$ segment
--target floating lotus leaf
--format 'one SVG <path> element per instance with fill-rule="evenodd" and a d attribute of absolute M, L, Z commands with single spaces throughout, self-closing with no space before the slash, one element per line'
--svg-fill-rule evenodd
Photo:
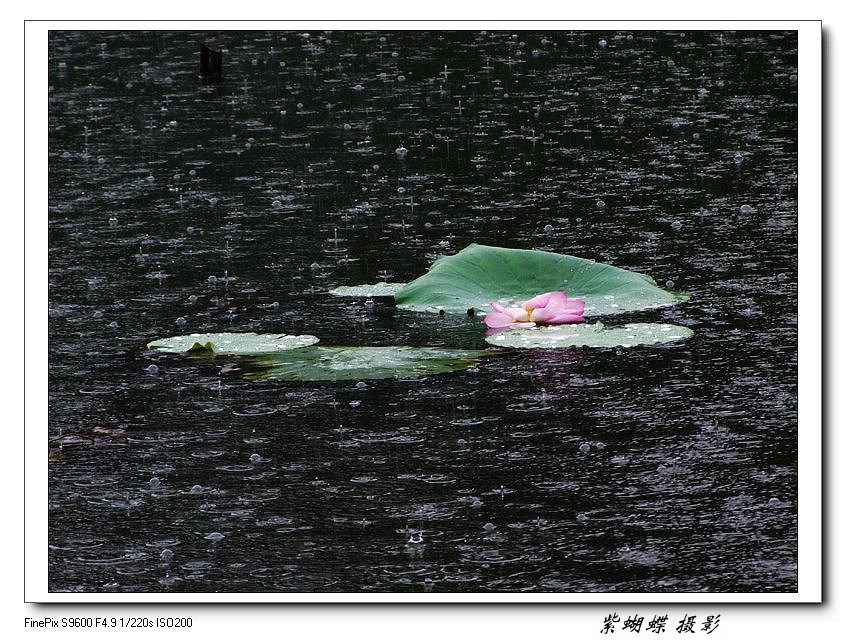
<path fill-rule="evenodd" d="M 628 347 L 640 345 L 648 345 L 685 340 L 693 335 L 693 331 L 683 326 L 655 323 L 634 323 L 616 327 L 606 327 L 601 323 L 593 324 L 567 324 L 506 331 L 495 333 L 486 338 L 487 343 L 498 346 L 514 348 L 547 349 L 573 347 Z"/>
<path fill-rule="evenodd" d="M 357 297 L 386 297 L 393 296 L 400 290 L 406 286 L 406 283 L 380 282 L 375 284 L 368 284 L 353 286 L 340 286 L 329 291 L 330 294 L 338 296 Z"/>
<path fill-rule="evenodd" d="M 241 355 L 256 355 L 302 348 L 317 343 L 319 338 L 309 335 L 263 334 L 249 333 L 211 333 L 209 334 L 192 334 L 157 340 L 149 343 L 148 348 L 170 353 L 207 353 Z"/>
<path fill-rule="evenodd" d="M 472 244 L 455 255 L 438 258 L 427 273 L 411 282 L 394 295 L 398 308 L 424 312 L 439 312 L 465 314 L 469 309 L 489 311 L 491 300 L 513 306 L 542 293 L 563 290 L 571 298 L 585 299 L 585 316 L 607 315 L 671 305 L 687 299 L 686 294 L 669 292 L 658 287 L 651 277 L 579 257 L 540 251 L 512 249 Z"/>
<path fill-rule="evenodd" d="M 248 379 L 263 379 L 297 381 L 327 381 L 377 379 L 424 376 L 466 369 L 476 364 L 479 357 L 486 355 L 487 351 L 438 348 L 395 346 L 367 347 L 328 347 L 314 346 L 299 350 L 261 356 L 254 364 L 261 369 L 247 375 Z"/>

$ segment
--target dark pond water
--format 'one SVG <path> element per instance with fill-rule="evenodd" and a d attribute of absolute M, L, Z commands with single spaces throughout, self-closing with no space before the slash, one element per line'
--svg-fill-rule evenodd
<path fill-rule="evenodd" d="M 797 590 L 797 39 L 793 32 L 463 32 L 201 33 L 187 32 L 52 32 L 50 37 L 49 242 L 49 585 L 54 592 L 469 592 L 784 592 Z M 472 242 L 575 254 L 652 275 L 660 285 L 690 292 L 689 303 L 621 318 L 683 324 L 696 333 L 687 343 L 645 348 L 502 352 L 465 371 L 421 378 L 309 383 L 247 380 L 248 366 L 230 358 L 199 360 L 147 353 L 147 341 L 190 332 L 250 331 L 315 334 L 323 344 L 484 347 L 482 322 L 407 313 L 324 294 L 333 286 L 413 279 L 440 254 L 453 254 Z M 198 78 L 199 43 L 224 48 L 224 83 L 204 86 Z"/>

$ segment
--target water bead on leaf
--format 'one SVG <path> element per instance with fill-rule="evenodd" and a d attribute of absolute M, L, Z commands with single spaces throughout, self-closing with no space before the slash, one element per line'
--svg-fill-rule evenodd
<path fill-rule="evenodd" d="M 486 342 L 495 346 L 525 349 L 549 349 L 579 347 L 608 348 L 637 346 L 642 345 L 669 344 L 690 338 L 694 333 L 685 327 L 668 324 L 650 323 L 633 323 L 618 327 L 606 327 L 601 323 L 593 324 L 576 324 L 565 326 L 545 326 L 527 329 L 502 328 L 486 337 Z"/>
<path fill-rule="evenodd" d="M 260 334 L 252 333 L 196 333 L 188 335 L 172 337 L 149 342 L 147 348 L 169 353 L 185 353 L 245 355 L 256 355 L 303 348 L 319 342 L 318 338 L 309 335 Z M 152 366 L 157 370 L 146 369 L 151 374 L 158 373 L 158 367 Z"/>
<path fill-rule="evenodd" d="M 417 377 L 461 371 L 476 365 L 478 358 L 485 356 L 487 351 L 451 349 L 431 347 L 393 346 L 343 346 L 321 347 L 315 346 L 301 349 L 260 356 L 253 365 L 260 369 L 247 375 L 247 379 L 261 379 L 287 381 L 334 381 L 353 380 L 357 389 L 366 388 L 364 380 L 375 379 Z"/>

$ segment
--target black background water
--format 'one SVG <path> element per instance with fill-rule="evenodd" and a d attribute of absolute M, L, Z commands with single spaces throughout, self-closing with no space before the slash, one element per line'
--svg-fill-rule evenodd
<path fill-rule="evenodd" d="M 780 592 L 797 590 L 796 34 L 791 32 L 220 32 L 52 32 L 50 36 L 49 243 L 49 575 L 51 591 L 180 592 L 333 591 Z M 564 252 L 651 274 L 662 286 L 691 292 L 687 303 L 622 319 L 686 324 L 696 335 L 681 346 L 513 352 L 483 359 L 476 369 L 414 380 L 320 383 L 249 382 L 224 359 L 206 362 L 145 352 L 152 339 L 190 332 L 246 331 L 312 333 L 324 344 L 484 346 L 481 322 L 411 314 L 324 295 L 335 285 L 414 279 L 440 254 L 452 254 L 472 242 Z M 224 49 L 224 83 L 207 87 L 198 80 L 200 42 Z"/>

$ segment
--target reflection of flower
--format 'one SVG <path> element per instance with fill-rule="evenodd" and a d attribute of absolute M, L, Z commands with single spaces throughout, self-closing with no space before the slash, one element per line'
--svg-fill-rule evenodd
<path fill-rule="evenodd" d="M 502 328 L 507 327 L 528 328 L 540 324 L 560 324 L 585 322 L 583 315 L 585 304 L 584 300 L 578 299 L 568 299 L 566 292 L 549 292 L 537 296 L 525 302 L 519 307 L 511 307 L 507 308 L 496 302 L 491 302 L 494 311 L 486 316 L 484 322 L 491 328 Z"/>

